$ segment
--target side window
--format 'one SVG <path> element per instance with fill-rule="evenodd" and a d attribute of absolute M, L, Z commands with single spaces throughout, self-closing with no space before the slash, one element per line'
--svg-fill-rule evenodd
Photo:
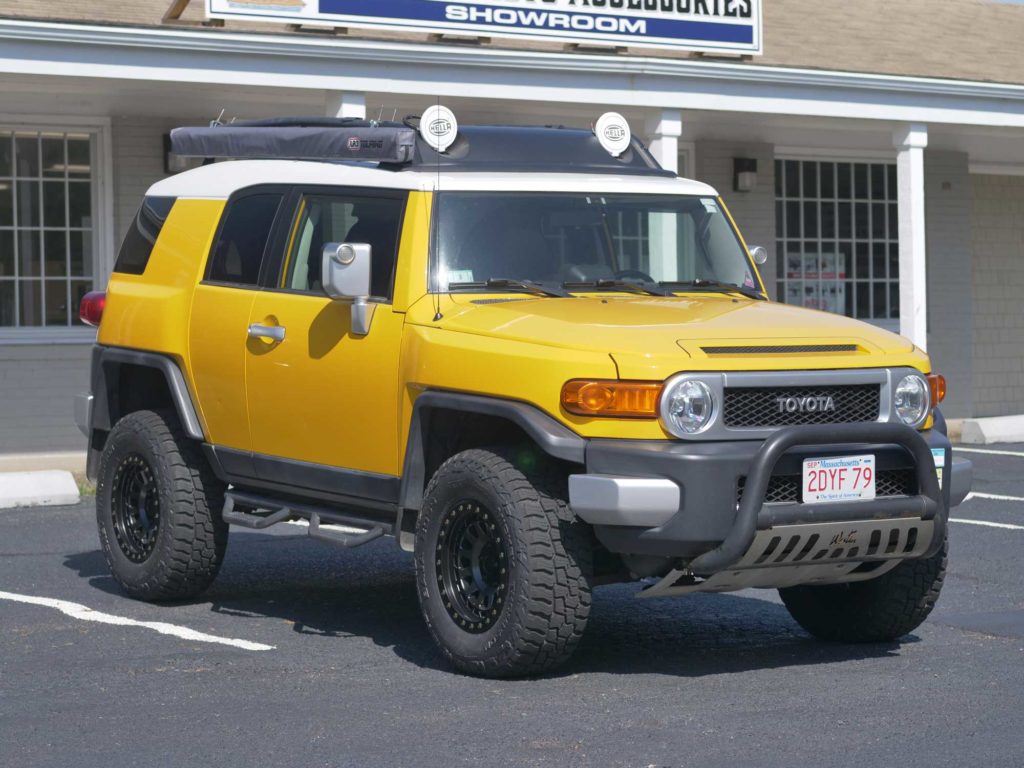
<path fill-rule="evenodd" d="M 152 251 L 176 198 L 170 197 L 151 197 L 145 198 L 124 239 L 114 267 L 115 272 L 138 275 L 143 274 L 150 258 Z"/>
<path fill-rule="evenodd" d="M 368 243 L 371 247 L 371 296 L 390 300 L 392 295 L 394 271 L 405 199 L 351 195 L 305 195 L 301 199 L 290 240 L 282 287 L 305 292 L 322 293 L 321 264 L 323 245 L 333 242 Z"/>
<path fill-rule="evenodd" d="M 258 193 L 244 196 L 229 202 L 217 240 L 211 252 L 207 274 L 207 280 L 242 285 L 257 285 L 262 262 L 276 214 L 283 197 L 282 193 Z"/>

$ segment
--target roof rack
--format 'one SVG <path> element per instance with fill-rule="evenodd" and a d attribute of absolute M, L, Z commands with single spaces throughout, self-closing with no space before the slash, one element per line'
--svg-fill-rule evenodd
<path fill-rule="evenodd" d="M 317 117 L 292 117 L 178 128 L 171 132 L 171 153 L 184 157 L 236 159 L 283 159 L 327 161 L 368 161 L 392 171 L 414 170 L 573 173 L 608 173 L 634 175 L 675 176 L 661 168 L 641 142 L 631 135 L 623 118 L 608 132 L 604 116 L 593 130 L 551 126 L 458 126 L 451 113 L 448 134 L 439 142 L 436 119 L 426 117 L 417 128 L 409 117 L 403 122 Z"/>

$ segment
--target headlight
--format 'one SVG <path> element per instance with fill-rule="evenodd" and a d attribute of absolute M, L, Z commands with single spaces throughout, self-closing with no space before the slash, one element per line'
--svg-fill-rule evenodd
<path fill-rule="evenodd" d="M 894 409 L 900 421 L 909 426 L 918 427 L 925 421 L 929 413 L 930 406 L 929 385 L 922 375 L 916 374 L 910 374 L 901 379 L 894 391 L 893 403 Z"/>
<path fill-rule="evenodd" d="M 702 432 L 710 425 L 714 417 L 715 405 L 714 395 L 708 385 L 698 380 L 682 379 L 674 383 L 670 383 L 662 395 L 660 407 L 661 420 L 666 429 L 678 437 L 684 437 Z"/>

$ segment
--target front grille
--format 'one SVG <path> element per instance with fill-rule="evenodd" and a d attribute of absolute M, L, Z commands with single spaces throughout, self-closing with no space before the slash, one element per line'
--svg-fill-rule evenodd
<path fill-rule="evenodd" d="M 903 496 L 912 496 L 917 494 L 917 485 L 916 472 L 911 469 L 896 469 L 894 470 L 881 470 L 876 473 L 876 498 Z M 763 503 L 802 503 L 802 490 L 801 475 L 775 475 L 770 478 Z M 746 477 L 741 477 L 737 483 L 736 504 L 740 504 L 745 489 Z"/>
<path fill-rule="evenodd" d="M 880 408 L 880 384 L 875 384 L 808 387 L 765 387 L 751 388 L 727 387 L 724 392 L 723 421 L 727 428 L 761 428 L 800 425 L 870 422 L 878 420 Z"/>
<path fill-rule="evenodd" d="M 876 483 L 876 496 L 881 497 L 906 496 L 914 495 L 918 492 L 916 472 L 910 468 L 900 470 L 885 470 L 877 472 Z"/>

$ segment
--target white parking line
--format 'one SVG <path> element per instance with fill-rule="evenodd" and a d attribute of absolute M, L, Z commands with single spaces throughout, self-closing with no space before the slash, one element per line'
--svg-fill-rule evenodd
<path fill-rule="evenodd" d="M 1002 450 L 973 448 L 966 448 L 957 446 L 952 449 L 956 452 L 974 453 L 988 455 L 1011 456 L 1024 458 L 1024 452 Z"/>
<path fill-rule="evenodd" d="M 950 522 L 962 523 L 1009 530 L 1019 530 L 1024 531 L 1024 526 L 1011 524 L 1001 523 L 980 520 L 957 518 L 950 518 Z M 975 498 L 989 500 L 1017 502 L 1024 502 L 1024 497 L 1020 497 L 980 492 L 970 492 L 965 499 L 965 502 Z"/>
<path fill-rule="evenodd" d="M 992 500 L 1005 501 L 1024 502 L 1024 497 L 1020 497 L 1005 495 L 994 494 L 979 492 L 970 492 L 965 499 L 965 502 L 973 498 Z"/>
<path fill-rule="evenodd" d="M 250 651 L 263 651 L 274 650 L 275 646 L 268 645 L 237 639 L 219 637 L 163 622 L 146 622 L 99 612 L 77 603 L 57 599 L 31 596 L 0 591 L 0 600 L 5 600 L 53 608 L 72 618 L 85 621 L 121 626 L 147 628 L 162 634 L 173 636 L 190 641 L 226 645 Z"/>
<path fill-rule="evenodd" d="M 1004 529 L 1024 531 L 1024 526 L 969 519 L 950 518 L 950 522 L 962 523 Z"/>

